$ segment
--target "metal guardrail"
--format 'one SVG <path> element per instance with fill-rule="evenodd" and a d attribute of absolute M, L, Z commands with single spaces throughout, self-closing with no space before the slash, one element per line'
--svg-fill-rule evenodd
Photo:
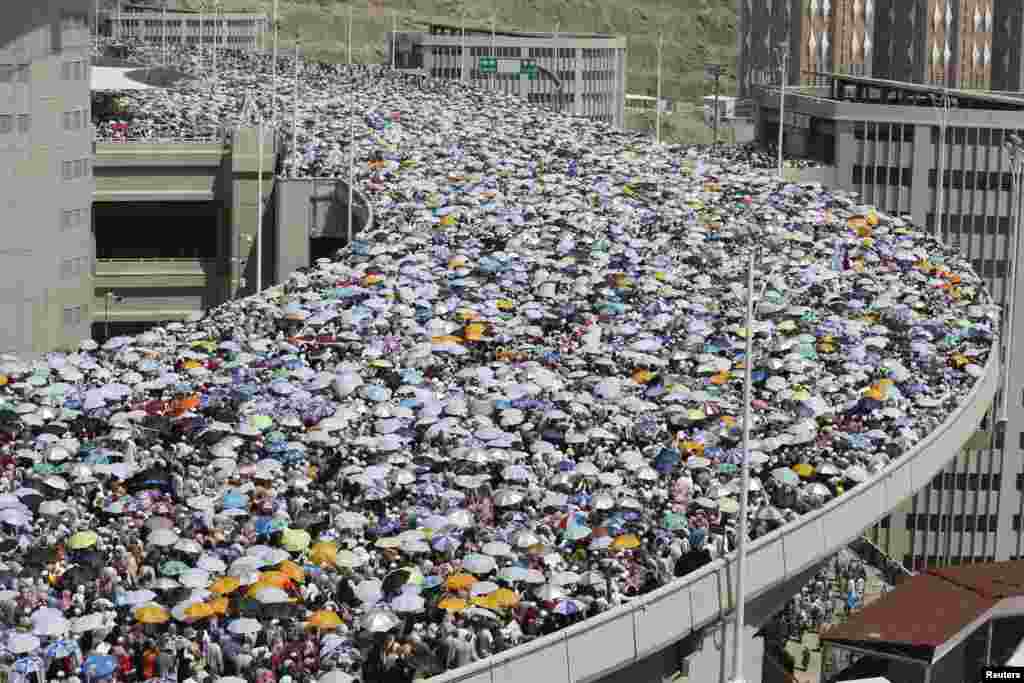
<path fill-rule="evenodd" d="M 218 262 L 217 258 L 199 258 L 177 257 L 140 257 L 136 258 L 124 257 L 118 258 L 96 258 L 97 265 L 108 263 L 145 263 L 149 264 L 156 263 L 194 263 L 199 265 Z"/>
<path fill-rule="evenodd" d="M 227 135 L 221 136 L 172 138 L 166 137 L 125 137 L 117 136 L 107 137 L 97 136 L 93 139 L 96 143 L 111 144 L 225 144 L 227 141 Z"/>
<path fill-rule="evenodd" d="M 629 603 L 563 630 L 431 679 L 437 683 L 490 683 L 539 680 L 549 683 L 588 683 L 655 654 L 693 632 L 727 617 L 734 609 L 735 552 Z M 753 541 L 748 548 L 748 601 L 802 575 L 861 534 L 863 529 L 878 521 L 904 499 L 927 484 L 968 439 L 992 403 L 1000 377 L 998 354 L 993 348 L 982 376 L 950 416 L 936 429 L 878 475 L 796 521 Z"/>

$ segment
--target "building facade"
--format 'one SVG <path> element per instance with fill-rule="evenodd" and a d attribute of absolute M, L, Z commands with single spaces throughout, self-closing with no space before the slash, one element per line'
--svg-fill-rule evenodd
<path fill-rule="evenodd" d="M 213 12 L 209 13 L 156 9 L 144 5 L 124 6 L 118 5 L 115 9 L 101 10 L 99 24 L 100 34 L 116 39 L 140 41 L 155 44 L 165 41 L 168 46 L 196 45 L 215 46 L 231 49 L 254 49 L 263 47 L 263 41 L 268 32 L 269 20 L 266 15 L 256 14 Z"/>
<path fill-rule="evenodd" d="M 835 72 L 870 75 L 874 50 L 876 0 L 739 0 L 737 12 L 739 18 L 737 71 L 740 97 L 748 97 L 753 86 L 779 83 L 782 51 L 788 51 L 787 84 L 813 83 L 816 73 Z"/>
<path fill-rule="evenodd" d="M 995 301 L 1006 308 L 1016 296 L 1024 296 L 1024 278 L 1018 278 L 1016 293 L 1012 291 L 1010 262 L 1020 256 L 1014 253 L 1016 187 L 1005 142 L 1010 134 L 1024 135 L 1024 99 L 1020 99 L 852 77 L 834 77 L 829 88 L 787 96 L 785 146 L 789 154 L 815 158 L 826 165 L 809 171 L 804 179 L 859 193 L 861 200 L 893 215 L 904 215 L 962 251 L 985 280 Z M 925 488 L 870 531 L 869 537 L 890 556 L 916 569 L 928 565 L 1014 559 L 1024 555 L 1021 519 L 1024 507 L 1024 353 L 1011 356 L 1004 393 L 1008 396 L 1005 428 L 997 423 L 1001 412 L 1001 397 L 992 407 L 983 432 Z M 758 134 L 762 140 L 775 141 L 778 132 L 779 90 L 762 88 L 757 96 Z M 946 91 L 953 101 L 944 125 L 941 111 L 929 103 Z M 1024 313 L 1014 313 L 1014 338 L 1024 339 Z"/>
<path fill-rule="evenodd" d="M 627 61 L 627 41 L 625 37 L 595 34 L 511 33 L 437 25 L 433 25 L 427 33 L 399 33 L 395 41 L 389 33 L 387 44 L 395 46 L 395 63 L 402 68 L 421 68 L 428 75 L 436 78 L 457 79 L 483 88 L 499 90 L 566 113 L 604 121 L 618 127 L 624 126 Z"/>
<path fill-rule="evenodd" d="M 791 63 L 787 84 L 811 84 L 824 73 L 838 73 L 960 88 L 1018 90 L 1010 83 L 1020 83 L 1020 0 L 740 0 L 738 5 L 739 27 L 739 73 L 740 97 L 748 96 L 751 86 L 778 83 L 780 42 L 788 46 Z M 995 59 L 1005 60 L 1005 65 L 995 69 Z"/>
<path fill-rule="evenodd" d="M 51 2 L 7 3 L 0 32 L 0 211 L 3 228 L 0 253 L 0 351 L 36 352 L 73 344 L 88 336 L 91 311 L 93 246 L 90 212 L 94 185 L 92 167 L 93 130 L 90 115 L 90 35 L 92 0 L 55 0 Z"/>

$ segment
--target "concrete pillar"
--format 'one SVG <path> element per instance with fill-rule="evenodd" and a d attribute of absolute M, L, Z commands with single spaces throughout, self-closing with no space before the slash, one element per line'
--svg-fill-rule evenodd
<path fill-rule="evenodd" d="M 731 622 L 723 622 L 706 627 L 703 643 L 689 658 L 689 680 L 704 683 L 727 683 L 733 679 L 732 656 L 735 630 Z M 743 676 L 745 680 L 753 683 L 762 680 L 764 649 L 763 638 L 755 638 L 756 628 L 748 626 L 744 628 L 745 643 L 744 648 L 744 665 Z"/>
<path fill-rule="evenodd" d="M 924 227 L 927 213 L 934 212 L 932 205 L 933 189 L 929 187 L 929 170 L 936 168 L 932 152 L 931 133 L 931 125 L 916 125 L 915 130 L 913 148 L 911 198 L 911 213 L 914 224 Z"/>
<path fill-rule="evenodd" d="M 231 261 L 231 280 L 228 292 L 229 298 L 255 291 L 256 280 L 257 236 L 256 226 L 258 214 L 257 194 L 258 160 L 258 127 L 245 127 L 237 130 L 232 140 L 231 161 L 231 179 L 230 258 L 240 258 L 241 262 Z M 274 138 L 271 130 L 264 128 L 263 197 L 269 197 L 273 189 L 275 162 Z M 273 282 L 272 264 L 273 236 L 265 227 L 270 224 L 269 205 L 265 205 L 262 235 L 263 277 L 264 287 Z M 246 287 L 240 288 L 240 278 L 246 279 Z"/>
<path fill-rule="evenodd" d="M 582 48 L 575 48 L 574 67 L 573 112 L 577 116 L 582 115 L 583 109 L 583 102 L 582 98 L 583 86 L 583 65 Z"/>

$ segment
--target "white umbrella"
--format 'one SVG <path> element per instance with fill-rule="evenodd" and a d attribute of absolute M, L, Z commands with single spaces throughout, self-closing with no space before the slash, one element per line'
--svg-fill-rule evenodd
<path fill-rule="evenodd" d="M 240 635 L 255 634 L 263 630 L 262 624 L 258 620 L 250 618 L 240 618 L 231 622 L 228 626 L 228 631 L 234 634 Z"/>
<path fill-rule="evenodd" d="M 388 631 L 399 625 L 401 621 L 397 616 L 388 610 L 380 609 L 370 609 L 364 616 L 361 622 L 362 628 L 372 633 L 379 633 Z"/>
<path fill-rule="evenodd" d="M 178 534 L 171 529 L 161 528 L 151 532 L 148 538 L 148 544 L 153 546 L 164 547 L 169 547 L 174 545 L 180 538 Z"/>
<path fill-rule="evenodd" d="M 284 604 L 291 600 L 290 596 L 282 589 L 275 587 L 268 587 L 262 589 L 255 594 L 254 598 L 262 604 Z"/>
<path fill-rule="evenodd" d="M 41 646 L 41 642 L 39 638 L 33 635 L 25 633 L 14 633 L 9 638 L 7 644 L 7 649 L 14 654 L 24 654 L 35 651 Z"/>
<path fill-rule="evenodd" d="M 337 669 L 326 673 L 318 679 L 318 683 L 354 683 L 355 679 L 350 675 Z"/>

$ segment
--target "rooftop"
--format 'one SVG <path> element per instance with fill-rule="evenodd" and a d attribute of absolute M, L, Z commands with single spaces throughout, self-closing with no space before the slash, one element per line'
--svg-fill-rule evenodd
<path fill-rule="evenodd" d="M 950 97 L 950 107 L 960 109 L 1015 110 L 1024 111 L 1024 97 L 1008 94 L 965 90 L 867 77 L 825 72 L 805 72 L 828 83 L 823 86 L 812 86 L 806 89 L 818 97 L 839 101 L 885 104 L 900 106 L 934 106 L 941 103 L 944 96 Z"/>
<path fill-rule="evenodd" d="M 910 578 L 885 597 L 869 605 L 845 622 L 827 630 L 821 637 L 822 642 L 861 648 L 885 654 L 911 658 L 924 662 L 934 661 L 937 650 L 960 635 L 1003 599 L 1024 596 L 1024 560 L 994 563 L 967 565 L 934 569 Z"/>
<path fill-rule="evenodd" d="M 557 32 L 532 32 L 501 30 L 496 29 L 492 32 L 495 36 L 527 38 L 553 38 L 604 39 L 614 39 L 620 37 L 613 34 Z M 432 34 L 454 33 L 459 34 L 464 30 L 467 35 L 474 34 L 481 34 L 492 35 L 491 27 L 476 27 L 436 23 L 428 23 L 428 32 Z"/>

